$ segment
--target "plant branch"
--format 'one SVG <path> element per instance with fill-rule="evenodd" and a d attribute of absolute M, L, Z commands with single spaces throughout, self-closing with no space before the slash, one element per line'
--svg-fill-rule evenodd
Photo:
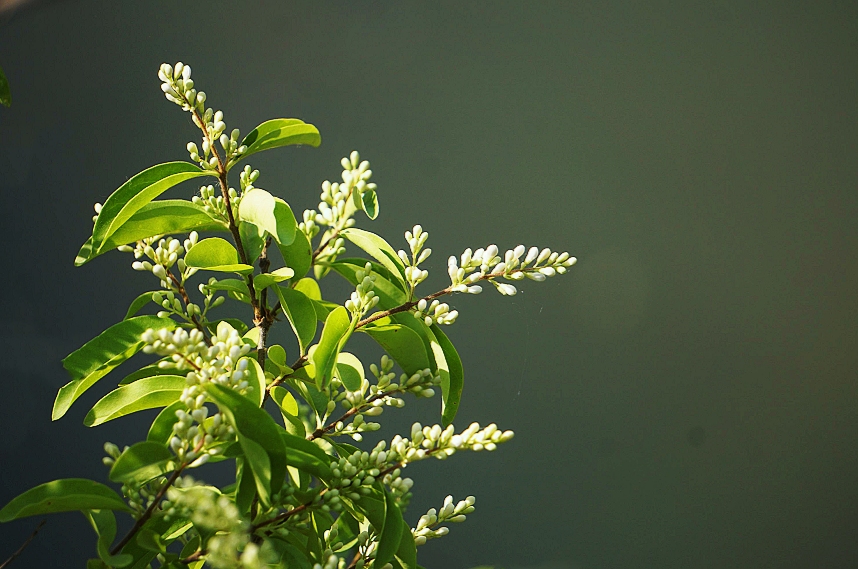
<path fill-rule="evenodd" d="M 328 245 L 338 237 L 340 229 L 335 229 L 329 238 L 322 242 L 317 249 L 313 252 L 311 262 L 314 264 L 317 258 L 324 250 Z"/>
<path fill-rule="evenodd" d="M 191 302 L 183 285 L 171 271 L 167 271 L 167 275 L 177 288 L 185 304 L 186 308 Z M 191 315 L 191 321 L 195 326 L 203 335 L 206 344 L 211 345 L 211 341 L 203 324 L 197 319 L 196 315 Z"/>
<path fill-rule="evenodd" d="M 152 515 L 169 488 L 174 484 L 188 464 L 186 461 L 178 467 L 159 491 L 152 502 L 121 541 L 110 551 L 111 555 L 115 555 L 120 552 L 125 545 L 130 541 L 149 519 Z"/>
<path fill-rule="evenodd" d="M 46 520 L 42 520 L 37 526 L 30 536 L 26 539 L 24 543 L 8 558 L 0 565 L 0 569 L 4 569 L 6 567 L 19 556 L 35 537 L 46 522 Z"/>

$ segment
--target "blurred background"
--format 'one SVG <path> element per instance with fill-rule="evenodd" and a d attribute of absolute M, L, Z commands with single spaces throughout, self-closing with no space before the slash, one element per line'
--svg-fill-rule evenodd
<path fill-rule="evenodd" d="M 543 283 L 523 282 L 517 297 L 502 298 L 492 290 L 451 300 L 462 316 L 448 332 L 465 361 L 466 384 L 457 424 L 496 422 L 518 434 L 498 451 L 415 464 L 407 472 L 416 482 L 409 522 L 451 494 L 478 496 L 476 512 L 444 538 L 420 548 L 421 564 L 430 569 L 464 569 L 483 564 L 515 569 L 858 567 L 858 263 L 858 6 L 850 1 L 704 2 L 122 2 L 67 0 L 56 2 L 0 2 L 0 63 L 11 85 L 13 107 L 0 109 L 0 180 L 3 293 L 0 299 L 0 503 L 41 482 L 64 477 L 106 478 L 101 445 L 107 439 L 124 446 L 142 438 L 152 415 L 121 419 L 92 430 L 80 424 L 87 410 L 111 385 L 103 381 L 56 423 L 49 421 L 54 394 L 68 380 L 59 360 L 123 316 L 131 299 L 154 284 L 152 277 L 130 270 L 130 256 L 109 253 L 78 269 L 71 262 L 91 230 L 92 208 L 136 172 L 156 163 L 187 158 L 185 144 L 198 136 L 187 115 L 163 98 L 156 73 L 161 62 L 190 63 L 197 85 L 243 134 L 270 117 L 298 117 L 320 128 L 321 148 L 291 148 L 255 156 L 249 163 L 263 171 L 258 184 L 288 200 L 297 214 L 317 204 L 320 182 L 340 176 L 339 159 L 355 149 L 372 162 L 382 215 L 368 227 L 403 248 L 402 232 L 419 222 L 431 233 L 428 293 L 445 285 L 447 255 L 496 242 L 503 251 L 520 243 L 568 251 L 580 259 L 567 275 Z M 80 567 L 94 554 L 95 536 L 79 513 L 53 516 L 13 568 Z M 413 421 L 438 422 L 438 400 L 384 413 L 386 439 Z M 39 517 L 0 525 L 0 561 L 10 555 L 33 530 Z M 169 195 L 188 197 L 197 190 L 191 183 Z"/>

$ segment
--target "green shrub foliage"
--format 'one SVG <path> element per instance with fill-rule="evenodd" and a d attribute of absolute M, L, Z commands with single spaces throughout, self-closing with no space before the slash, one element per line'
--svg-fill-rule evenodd
<path fill-rule="evenodd" d="M 258 152 L 291 145 L 319 146 L 317 128 L 298 119 L 269 119 L 242 137 L 238 129 L 227 131 L 223 113 L 207 107 L 206 93 L 196 90 L 189 65 L 162 65 L 158 73 L 166 98 L 189 113 L 203 138 L 187 145 L 190 160 L 156 165 L 132 177 L 96 208 L 92 233 L 76 259 L 77 266 L 116 248 L 133 256 L 132 269 L 153 275 L 156 289 L 136 297 L 124 318 L 62 361 L 72 380 L 58 391 L 52 418 L 60 420 L 79 396 L 140 351 L 153 361 L 119 381 L 87 414 L 84 423 L 92 427 L 144 409 L 161 409 L 143 441 L 121 449 L 109 442 L 105 447 L 109 478 L 120 490 L 85 479 L 66 479 L 45 483 L 16 497 L 0 511 L 0 522 L 52 512 L 80 510 L 97 533 L 96 553 L 88 568 L 182 567 L 331 569 L 358 568 L 417 568 L 417 547 L 448 533 L 447 524 L 461 522 L 474 510 L 474 498 L 446 499 L 411 526 L 402 519 L 411 495 L 412 480 L 404 476 L 406 465 L 429 458 L 445 459 L 461 451 L 492 451 L 514 433 L 475 423 L 458 432 L 452 424 L 463 389 L 463 365 L 443 328 L 454 323 L 459 313 L 443 301 L 455 294 L 479 294 L 487 284 L 506 296 L 517 294 L 515 282 L 527 279 L 539 282 L 566 271 L 576 260 L 565 253 L 519 245 L 503 253 L 493 244 L 448 258 L 449 287 L 427 294 L 417 289 L 427 277 L 428 233 L 418 225 L 405 232 L 406 249 L 398 250 L 381 236 L 357 227 L 357 219 L 376 219 L 380 204 L 369 163 L 354 152 L 342 159 L 341 181 L 323 183 L 319 204 L 296 218 L 288 202 L 257 185 L 259 171 L 242 162 Z M 364 449 L 358 445 L 388 407 L 403 407 L 409 397 L 441 397 L 440 425 L 414 425 L 409 433 Z M 223 488 L 203 483 L 205 464 L 222 461 L 234 466 L 235 482 Z M 385 351 L 379 362 L 370 362 L 349 351 L 349 340 L 357 333 L 366 334 Z M 156 199 L 168 189 L 193 177 L 201 180 L 200 194 L 190 200 Z M 324 297 L 320 282 L 332 274 L 354 287 L 345 303 Z M 285 348 L 268 340 L 273 325 L 289 326 L 299 351 L 288 358 Z M 134 517 L 130 532 L 117 536 L 116 512 Z M 238 186 L 230 187 L 230 173 L 238 170 Z M 346 256 L 347 247 L 359 256 Z"/>

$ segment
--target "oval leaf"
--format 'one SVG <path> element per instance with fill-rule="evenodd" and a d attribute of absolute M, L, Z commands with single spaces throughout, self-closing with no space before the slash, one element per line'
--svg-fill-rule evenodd
<path fill-rule="evenodd" d="M 269 233 L 279 245 L 290 245 L 294 240 L 297 226 L 295 218 L 289 205 L 281 199 L 275 197 L 265 190 L 259 188 L 255 188 L 243 194 L 239 206 L 239 219 L 248 222 Z"/>
<path fill-rule="evenodd" d="M 315 309 L 311 300 L 303 293 L 291 288 L 279 286 L 275 288 L 280 300 L 281 307 L 289 322 L 298 341 L 301 355 L 305 354 L 308 347 L 315 337 L 317 328 L 317 318 Z"/>
<path fill-rule="evenodd" d="M 268 413 L 254 404 L 247 398 L 230 389 L 210 382 L 205 388 L 236 432 L 238 441 L 254 476 L 260 500 L 266 507 L 270 504 L 270 495 L 280 490 L 285 479 L 287 470 L 286 450 L 280 435 L 281 431 Z"/>
<path fill-rule="evenodd" d="M 463 391 L 464 375 L 462 362 L 455 348 L 443 331 L 437 325 L 433 325 L 431 329 L 432 339 L 432 348 L 437 366 L 438 372 L 441 378 L 442 404 L 442 420 L 445 427 L 453 421 L 457 412 Z"/>
<path fill-rule="evenodd" d="M 321 448 L 314 443 L 302 437 L 293 435 L 286 432 L 280 432 L 281 436 L 284 442 L 286 450 L 288 464 L 298 469 L 313 475 L 323 480 L 328 480 L 333 476 L 330 466 L 330 459 Z"/>
<path fill-rule="evenodd" d="M 247 146 L 247 150 L 241 155 L 240 160 L 260 151 L 290 145 L 308 145 L 317 148 L 321 142 L 321 138 L 317 129 L 313 125 L 305 123 L 298 119 L 281 119 L 268 120 L 251 131 L 243 140 L 241 144 Z"/>
<path fill-rule="evenodd" d="M 384 523 L 380 533 L 378 547 L 376 553 L 375 562 L 381 566 L 392 560 L 399 547 L 403 529 L 404 523 L 401 512 L 394 498 L 389 492 L 384 491 L 385 507 Z M 413 542 L 413 537 L 409 537 Z"/>
<path fill-rule="evenodd" d="M 170 470 L 175 457 L 166 445 L 153 441 L 143 441 L 135 444 L 123 451 L 110 470 L 109 477 L 114 482 L 125 482 L 142 483 L 161 475 Z"/>
<path fill-rule="evenodd" d="M 373 233 L 356 228 L 348 228 L 340 231 L 340 235 L 347 239 L 373 257 L 386 268 L 402 283 L 403 287 L 407 286 L 404 275 L 404 267 L 396 252 L 384 239 Z"/>
<path fill-rule="evenodd" d="M 306 430 L 304 425 L 299 416 L 299 410 L 297 401 L 290 391 L 280 386 L 276 386 L 270 392 L 272 398 L 280 408 L 286 430 L 291 434 L 301 438 L 306 437 Z"/>
<path fill-rule="evenodd" d="M 140 336 L 147 328 L 173 330 L 176 326 L 175 322 L 167 318 L 159 318 L 155 316 L 140 316 L 125 320 L 109 328 L 64 359 L 63 365 L 73 379 L 60 389 L 55 401 L 52 414 L 52 420 L 57 420 L 64 415 L 75 400 L 101 378 L 123 362 L 138 352 L 144 346 Z"/>
<path fill-rule="evenodd" d="M 206 212 L 204 208 L 186 200 L 163 200 L 148 203 L 135 213 L 104 241 L 97 252 L 94 248 L 92 238 L 82 247 L 75 260 L 75 265 L 80 266 L 95 257 L 116 247 L 158 235 L 166 235 L 196 231 L 228 231 L 228 224 Z"/>
<path fill-rule="evenodd" d="M 224 272 L 234 272 L 242 274 L 253 272 L 253 267 L 240 263 L 237 250 L 227 240 L 220 238 L 207 238 L 194 245 L 185 257 L 185 262 L 189 267 Z"/>
<path fill-rule="evenodd" d="M 290 245 L 278 245 L 285 264 L 288 267 L 292 268 L 296 276 L 301 278 L 306 275 L 312 264 L 312 247 L 305 234 L 301 231 L 296 231 L 294 239 Z"/>
<path fill-rule="evenodd" d="M 0 512 L 0 522 L 5 522 L 24 517 L 49 513 L 93 509 L 104 509 L 130 511 L 130 509 L 116 492 L 104 485 L 88 479 L 60 479 L 40 485 L 27 491 L 10 501 Z"/>
<path fill-rule="evenodd" d="M 123 320 L 126 320 L 134 316 L 145 306 L 153 300 L 154 291 L 150 291 L 141 294 L 133 301 L 129 307 Z"/>
<path fill-rule="evenodd" d="M 255 290 L 261 291 L 271 285 L 291 279 L 295 273 L 290 267 L 283 267 L 270 273 L 262 273 L 254 277 L 254 281 L 253 283 Z"/>
<path fill-rule="evenodd" d="M 424 369 L 431 367 L 423 341 L 415 331 L 408 327 L 401 324 L 391 324 L 379 326 L 368 325 L 359 329 L 373 338 L 400 366 L 409 376 Z"/>
<path fill-rule="evenodd" d="M 170 405 L 179 398 L 187 384 L 184 376 L 168 375 L 162 375 L 141 379 L 112 391 L 96 403 L 84 419 L 84 425 L 92 427 L 137 411 Z"/>
<path fill-rule="evenodd" d="M 186 180 L 202 176 L 213 175 L 212 171 L 204 171 L 197 166 L 187 162 L 170 162 L 149 168 L 132 177 L 109 196 L 103 206 L 93 227 L 92 242 L 93 249 L 98 253 L 104 250 L 106 240 L 118 230 L 137 211 L 170 188 Z"/>
<path fill-rule="evenodd" d="M 398 279 L 391 274 L 389 270 L 377 263 L 370 262 L 375 278 L 372 289 L 379 298 L 379 308 L 383 310 L 391 309 L 407 302 L 408 296 L 405 290 L 400 287 Z M 356 287 L 359 281 L 356 276 L 357 271 L 363 271 L 366 263 L 366 259 L 352 258 L 343 258 L 331 264 L 331 268 Z"/>
<path fill-rule="evenodd" d="M 337 376 L 346 388 L 350 391 L 358 391 L 365 377 L 365 371 L 361 362 L 357 357 L 350 353 L 341 351 L 337 357 L 336 371 L 337 369 Z"/>
<path fill-rule="evenodd" d="M 328 315 L 318 344 L 311 357 L 316 369 L 316 384 L 319 389 L 324 389 L 330 381 L 337 356 L 350 330 L 350 320 L 348 311 L 340 305 Z"/>

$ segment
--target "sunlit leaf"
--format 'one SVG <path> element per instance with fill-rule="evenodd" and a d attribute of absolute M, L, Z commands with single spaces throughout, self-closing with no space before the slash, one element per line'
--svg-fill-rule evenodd
<path fill-rule="evenodd" d="M 442 420 L 445 427 L 452 422 L 457 412 L 463 391 L 464 375 L 462 362 L 455 348 L 443 331 L 437 325 L 433 325 L 430 330 L 433 337 L 432 348 L 441 380 L 442 402 Z"/>
<path fill-rule="evenodd" d="M 253 283 L 254 287 L 258 292 L 272 285 L 291 279 L 294 275 L 294 271 L 288 267 L 283 267 L 270 273 L 262 273 L 254 276 Z"/>
<path fill-rule="evenodd" d="M 250 304 L 250 295 L 248 287 L 245 280 L 229 278 L 219 280 L 213 284 L 207 286 L 213 290 L 224 291 L 229 293 L 230 298 L 246 303 Z"/>
<path fill-rule="evenodd" d="M 301 231 L 296 231 L 293 242 L 288 245 L 278 245 L 285 264 L 288 267 L 292 268 L 296 277 L 301 278 L 305 276 L 312 264 L 312 247 L 305 234 Z"/>
<path fill-rule="evenodd" d="M 312 302 L 304 293 L 297 290 L 279 286 L 275 288 L 279 297 L 281 307 L 289 322 L 298 341 L 301 355 L 305 354 L 308 347 L 315 337 L 317 328 L 317 315 Z"/>
<path fill-rule="evenodd" d="M 57 480 L 40 485 L 25 492 L 13 499 L 0 510 L 0 522 L 5 522 L 24 517 L 43 514 L 69 511 L 93 509 L 103 509 L 131 511 L 122 498 L 114 491 L 108 487 L 92 480 L 75 478 Z"/>
<path fill-rule="evenodd" d="M 151 167 L 132 177 L 109 196 L 104 203 L 93 228 L 92 247 L 98 253 L 103 251 L 106 240 L 110 237 L 141 208 L 170 188 L 186 180 L 201 176 L 214 175 L 212 171 L 205 171 L 193 164 L 186 162 L 170 162 Z"/>
<path fill-rule="evenodd" d="M 377 326 L 373 323 L 358 329 L 374 339 L 379 345 L 383 347 L 408 375 L 410 375 L 431 367 L 423 341 L 418 334 L 408 327 L 401 324 L 393 324 Z"/>
<path fill-rule="evenodd" d="M 373 290 L 379 298 L 379 309 L 387 310 L 403 304 L 408 301 L 408 297 L 399 280 L 387 268 L 371 261 L 371 266 L 375 279 L 373 286 Z M 364 259 L 354 258 L 342 258 L 331 264 L 331 268 L 356 287 L 358 283 L 357 272 L 364 270 L 365 265 L 368 261 Z"/>
<path fill-rule="evenodd" d="M 92 427 L 137 411 L 170 405 L 179 398 L 187 384 L 184 376 L 170 375 L 160 375 L 141 379 L 112 391 L 96 403 L 86 416 L 84 420 L 84 425 Z"/>
<path fill-rule="evenodd" d="M 238 213 L 241 220 L 251 223 L 269 233 L 279 245 L 290 245 L 294 240 L 297 226 L 295 218 L 289 205 L 283 200 L 274 196 L 265 190 L 258 188 L 254 188 L 244 194 L 241 199 Z"/>
<path fill-rule="evenodd" d="M 167 318 L 159 318 L 155 316 L 140 316 L 125 320 L 109 328 L 64 359 L 63 365 L 73 379 L 60 389 L 55 401 L 51 419 L 56 420 L 62 417 L 77 398 L 109 372 L 139 351 L 144 346 L 140 336 L 147 328 L 158 329 L 165 328 L 171 330 L 176 327 L 176 322 Z"/>
<path fill-rule="evenodd" d="M 176 401 L 163 409 L 156 417 L 151 425 L 147 435 L 147 440 L 164 444 L 168 443 L 172 435 L 174 426 L 177 420 L 175 412 L 181 409 L 186 411 L 187 407 L 182 401 Z"/>
<path fill-rule="evenodd" d="M 348 312 L 344 307 L 340 306 L 328 315 L 318 344 L 312 356 L 313 362 L 316 368 L 316 384 L 319 389 L 324 389 L 330 381 L 337 356 L 342 346 L 348 338 L 351 323 Z"/>
<path fill-rule="evenodd" d="M 80 266 L 95 257 L 111 250 L 120 245 L 131 243 L 158 235 L 167 235 L 197 231 L 211 231 L 228 232 L 228 225 L 222 220 L 214 217 L 201 206 L 185 200 L 162 200 L 148 203 L 137 211 L 119 227 L 95 251 L 92 238 L 84 244 L 75 260 L 75 265 Z"/>
<path fill-rule="evenodd" d="M 401 284 L 405 287 L 406 283 L 404 275 L 404 267 L 395 250 L 381 237 L 373 233 L 356 228 L 348 228 L 340 231 L 340 236 L 344 237 L 373 257 L 386 268 L 399 280 Z"/>
<path fill-rule="evenodd" d="M 241 155 L 240 160 L 261 151 L 289 145 L 305 145 L 316 147 L 320 144 L 321 138 L 317 129 L 313 125 L 305 123 L 298 119 L 284 119 L 280 118 L 267 121 L 259 125 L 244 138 L 241 144 L 247 146 L 247 150 Z"/>
<path fill-rule="evenodd" d="M 336 374 L 345 387 L 350 391 L 358 391 L 365 377 L 365 372 L 362 362 L 353 354 L 346 352 L 340 352 L 337 357 L 336 370 Z"/>
<path fill-rule="evenodd" d="M 280 408 L 286 430 L 291 434 L 302 438 L 306 436 L 306 431 L 304 425 L 299 416 L 299 411 L 298 404 L 293 394 L 283 387 L 277 386 L 272 389 L 270 393 L 272 398 Z"/>
<path fill-rule="evenodd" d="M 215 237 L 202 240 L 192 247 L 185 257 L 186 264 L 190 267 L 201 269 L 224 272 L 233 272 L 243 274 L 253 272 L 253 267 L 240 262 L 237 250 L 225 239 Z"/>
<path fill-rule="evenodd" d="M 143 483 L 167 472 L 173 468 L 175 457 L 165 444 L 152 441 L 143 441 L 135 444 L 123 451 L 110 470 L 109 478 L 115 482 Z"/>

